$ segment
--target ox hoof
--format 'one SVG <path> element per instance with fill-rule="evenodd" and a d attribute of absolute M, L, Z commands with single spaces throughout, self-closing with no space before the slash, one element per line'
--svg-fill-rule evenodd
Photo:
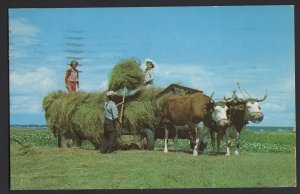
<path fill-rule="evenodd" d="M 164 153 L 168 153 L 168 150 L 164 150 Z"/>
<path fill-rule="evenodd" d="M 238 157 L 239 153 L 238 151 L 237 151 L 235 151 L 235 155 L 237 155 Z"/>
<path fill-rule="evenodd" d="M 193 151 L 193 156 L 198 156 L 198 152 L 197 151 Z"/>
<path fill-rule="evenodd" d="M 230 156 L 230 153 L 226 153 L 225 156 Z"/>

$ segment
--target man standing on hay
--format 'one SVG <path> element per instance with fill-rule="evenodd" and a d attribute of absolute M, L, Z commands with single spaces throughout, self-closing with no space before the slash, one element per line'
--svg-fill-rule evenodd
<path fill-rule="evenodd" d="M 102 144 L 100 150 L 100 154 L 107 153 L 111 153 L 117 150 L 117 137 L 116 122 L 118 118 L 118 111 L 117 106 L 114 101 L 114 97 L 117 93 L 113 91 L 109 91 L 108 93 L 107 91 L 107 96 L 108 100 L 105 102 L 104 107 L 105 120 L 104 121 L 104 131 L 102 140 Z"/>
<path fill-rule="evenodd" d="M 69 95 L 70 95 L 76 91 L 76 84 L 79 89 L 79 73 L 77 69 L 78 63 L 76 60 L 72 60 L 70 64 L 71 68 L 69 68 L 66 72 L 65 79 L 65 83 L 66 87 L 68 90 Z"/>
<path fill-rule="evenodd" d="M 145 84 L 146 88 L 148 88 L 152 86 L 153 86 L 154 75 L 153 68 L 154 70 L 154 65 L 153 61 L 152 61 L 149 59 L 147 59 L 146 62 L 146 69 L 144 73 L 145 77 Z"/>

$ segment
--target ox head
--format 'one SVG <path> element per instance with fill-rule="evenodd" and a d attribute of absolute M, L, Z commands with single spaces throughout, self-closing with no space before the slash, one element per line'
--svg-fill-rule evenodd
<path fill-rule="evenodd" d="M 226 98 L 224 95 L 224 101 L 225 101 L 227 106 L 231 107 L 232 106 L 236 106 L 242 104 L 244 104 L 245 101 L 237 96 L 236 91 L 232 91 L 232 96 L 230 98 Z"/>
<path fill-rule="evenodd" d="M 244 120 L 251 121 L 255 123 L 259 123 L 263 120 L 264 116 L 261 110 L 259 103 L 260 102 L 264 101 L 267 97 L 267 92 L 264 97 L 262 99 L 252 98 L 247 98 L 245 101 L 245 113 Z"/>
<path fill-rule="evenodd" d="M 225 127 L 230 125 L 230 123 L 227 117 L 227 113 L 228 107 L 226 106 L 226 102 L 223 100 L 218 101 L 214 102 L 213 106 L 212 117 L 213 121 L 217 123 L 218 126 Z"/>

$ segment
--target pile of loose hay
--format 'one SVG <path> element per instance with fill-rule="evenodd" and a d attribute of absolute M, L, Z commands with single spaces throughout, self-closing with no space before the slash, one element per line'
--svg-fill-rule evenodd
<path fill-rule="evenodd" d="M 58 134 L 62 134 L 67 137 L 71 137 L 75 134 L 79 139 L 84 140 L 86 139 L 91 141 L 95 147 L 99 147 L 100 143 L 99 139 L 100 131 L 103 131 L 102 127 L 103 117 L 103 110 L 104 102 L 106 98 L 105 94 L 99 93 L 95 93 L 77 92 L 72 95 L 69 95 L 65 92 L 60 91 L 51 93 L 46 96 L 43 101 L 43 107 L 45 111 L 45 115 L 47 122 L 48 126 L 56 137 Z"/>
<path fill-rule="evenodd" d="M 132 59 L 125 59 L 121 61 L 117 64 L 115 66 L 112 70 L 109 77 L 109 90 L 113 90 L 116 91 L 122 88 L 126 87 L 129 89 L 134 89 L 144 84 L 144 75 L 143 71 L 140 67 L 141 65 L 139 61 L 135 59 L 131 58 Z"/>
<path fill-rule="evenodd" d="M 152 87 L 153 88 L 144 89 L 136 96 L 133 97 L 135 98 L 130 99 L 129 102 L 125 102 L 124 117 L 124 125 L 129 128 L 132 132 L 136 134 L 138 133 L 146 127 L 153 129 L 159 124 L 160 120 L 160 114 L 156 106 L 155 96 L 161 91 L 161 89 Z"/>
<path fill-rule="evenodd" d="M 74 134 L 82 140 L 89 140 L 98 149 L 101 143 L 101 139 L 104 129 L 103 130 L 104 110 L 104 103 L 106 99 L 106 92 L 97 93 L 78 92 L 68 96 L 66 92 L 59 91 L 57 92 L 51 93 L 46 96 L 43 101 L 43 107 L 45 111 L 45 115 L 49 129 L 53 132 L 54 135 L 63 134 L 70 138 Z M 159 122 L 159 113 L 156 108 L 155 96 L 162 90 L 159 88 L 154 88 L 144 89 L 136 95 L 125 101 L 123 124 L 122 128 L 130 129 L 131 134 L 135 135 L 140 134 L 140 131 L 147 127 L 154 129 Z M 118 125 L 118 131 L 120 136 L 122 126 Z M 119 109 L 120 114 L 120 106 Z"/>
<path fill-rule="evenodd" d="M 36 148 L 36 147 L 31 144 L 24 144 L 18 140 L 12 137 L 10 137 L 10 140 L 15 142 L 19 144 L 21 147 L 20 146 L 17 150 L 17 155 L 24 155 L 33 154 L 38 152 Z"/>

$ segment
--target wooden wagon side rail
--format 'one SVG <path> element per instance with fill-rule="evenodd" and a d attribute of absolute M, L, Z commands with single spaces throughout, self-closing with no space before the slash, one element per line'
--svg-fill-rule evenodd
<path fill-rule="evenodd" d="M 165 94 L 169 92 L 177 93 L 181 91 L 185 91 L 187 95 L 188 94 L 191 94 L 201 92 L 199 93 L 203 93 L 203 91 L 187 87 L 179 85 L 180 84 L 170 84 L 169 86 L 162 91 L 157 95 L 154 97 L 157 99 Z"/>

